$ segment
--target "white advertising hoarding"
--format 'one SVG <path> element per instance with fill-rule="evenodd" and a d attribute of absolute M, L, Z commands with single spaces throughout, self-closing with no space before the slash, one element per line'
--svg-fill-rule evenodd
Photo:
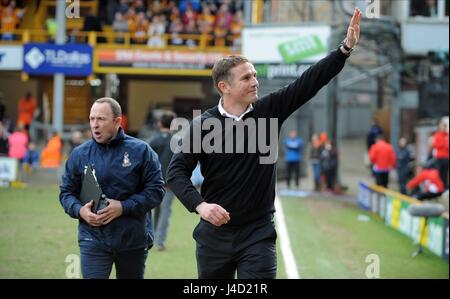
<path fill-rule="evenodd" d="M 0 70 L 22 70 L 23 66 L 23 46 L 7 45 L 0 45 Z"/>
<path fill-rule="evenodd" d="M 331 30 L 329 26 L 294 26 L 289 27 L 251 27 L 243 29 L 242 38 L 243 45 L 242 50 L 243 55 L 249 58 L 254 64 L 275 63 L 291 64 L 300 63 L 314 63 L 327 55 L 329 40 L 331 34 Z"/>
<path fill-rule="evenodd" d="M 0 181 L 8 181 L 10 182 L 16 180 L 17 176 L 17 173 L 18 163 L 17 159 L 6 157 L 0 157 Z"/>

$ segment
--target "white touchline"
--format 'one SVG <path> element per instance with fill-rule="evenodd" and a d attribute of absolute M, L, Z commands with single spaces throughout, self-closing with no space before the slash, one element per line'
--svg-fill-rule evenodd
<path fill-rule="evenodd" d="M 276 212 L 275 214 L 277 231 L 279 236 L 281 249 L 285 266 L 285 268 L 288 279 L 297 279 L 301 278 L 299 274 L 293 253 L 291 247 L 288 232 L 285 221 L 282 206 L 281 200 L 276 195 L 275 200 L 275 206 Z"/>

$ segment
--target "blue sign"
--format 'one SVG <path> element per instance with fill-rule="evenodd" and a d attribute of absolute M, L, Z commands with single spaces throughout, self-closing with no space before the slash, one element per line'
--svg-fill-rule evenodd
<path fill-rule="evenodd" d="M 93 51 L 91 46 L 87 45 L 77 45 L 71 44 L 61 45 L 36 43 L 24 44 L 24 58 L 23 71 L 30 74 L 45 75 L 51 75 L 57 73 L 74 76 L 89 76 L 92 72 L 92 56 Z"/>

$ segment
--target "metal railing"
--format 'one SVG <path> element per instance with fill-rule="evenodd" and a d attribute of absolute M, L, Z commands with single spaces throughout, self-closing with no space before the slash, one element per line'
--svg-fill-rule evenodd
<path fill-rule="evenodd" d="M 143 34 L 135 34 L 129 32 L 121 33 L 112 31 L 100 32 L 92 32 L 76 31 L 67 34 L 66 43 L 88 43 L 93 46 L 108 48 L 123 48 L 140 47 L 160 49 L 183 49 L 199 51 L 206 51 L 229 50 L 236 52 L 240 51 L 240 34 L 232 35 L 228 35 L 222 38 L 218 38 L 210 34 L 166 34 L 159 36 Z M 54 41 L 54 37 L 47 30 L 33 29 L 18 29 L 11 31 L 7 31 L 0 30 L 0 34 L 8 33 L 13 35 L 13 40 L 4 40 L 0 39 L 0 44 L 9 44 L 18 45 L 33 42 L 42 43 Z M 148 41 L 155 38 L 160 40 L 160 46 L 154 46 L 148 45 Z"/>

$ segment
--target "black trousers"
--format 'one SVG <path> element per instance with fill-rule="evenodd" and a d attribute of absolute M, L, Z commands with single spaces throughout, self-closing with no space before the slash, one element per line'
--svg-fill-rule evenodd
<path fill-rule="evenodd" d="M 277 236 L 273 221 L 270 219 L 265 218 L 241 227 L 216 227 L 202 219 L 193 231 L 194 239 L 196 239 L 196 251 L 198 278 L 203 279 L 233 279 L 236 275 L 238 279 L 274 279 L 276 276 L 276 240 Z"/>
<path fill-rule="evenodd" d="M 449 188 L 448 187 L 448 182 L 449 164 L 449 159 L 437 159 L 437 165 L 438 169 L 441 179 L 444 184 L 445 189 Z"/>
<path fill-rule="evenodd" d="M 292 175 L 293 172 L 295 176 L 295 181 L 296 187 L 299 187 L 299 181 L 300 175 L 299 170 L 300 162 L 287 162 L 287 186 L 290 187 L 290 183 Z"/>
<path fill-rule="evenodd" d="M 384 188 L 388 188 L 389 180 L 389 172 L 375 172 L 376 185 L 386 187 Z"/>

